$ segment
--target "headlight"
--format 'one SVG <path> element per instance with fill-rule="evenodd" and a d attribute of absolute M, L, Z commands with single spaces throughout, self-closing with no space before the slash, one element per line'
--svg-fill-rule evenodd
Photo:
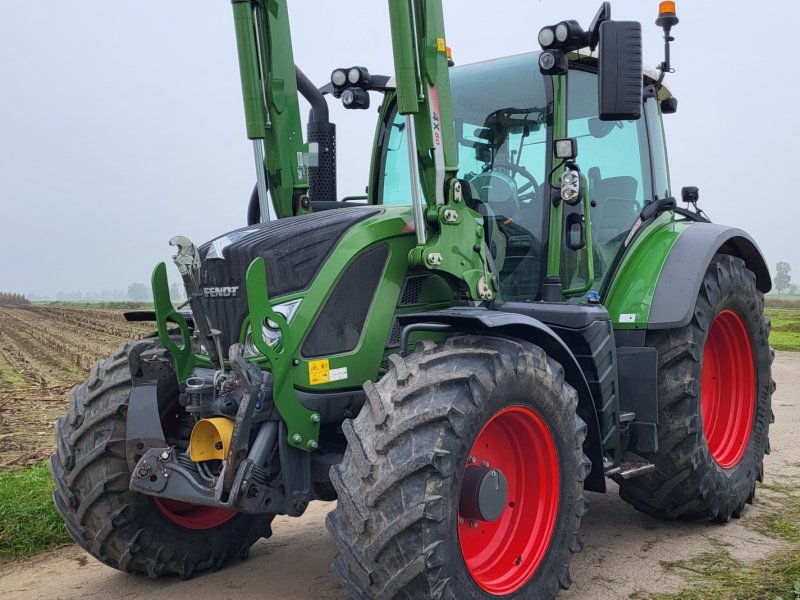
<path fill-rule="evenodd" d="M 281 338 L 281 333 L 277 324 L 268 319 L 262 326 L 262 333 L 265 340 L 271 347 L 276 348 Z M 272 309 L 286 319 L 287 323 L 291 323 L 294 316 L 303 299 L 298 299 L 271 307 Z M 253 342 L 251 329 L 249 327 L 245 339 L 243 358 L 252 358 L 261 354 L 260 353 Z"/>

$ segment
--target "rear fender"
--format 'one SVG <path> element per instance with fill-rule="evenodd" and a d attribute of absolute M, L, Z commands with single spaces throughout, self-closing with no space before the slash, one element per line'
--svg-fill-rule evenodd
<path fill-rule="evenodd" d="M 757 288 L 765 293 L 771 289 L 770 274 L 763 256 L 754 240 L 742 230 L 716 224 L 675 220 L 665 212 L 636 237 L 624 255 L 603 302 L 617 330 L 644 329 L 670 329 L 685 326 L 690 321 L 703 278 L 714 255 L 720 253 L 740 257 L 755 275 Z"/>
<path fill-rule="evenodd" d="M 523 340 L 535 344 L 563 366 L 566 380 L 578 393 L 578 414 L 586 422 L 588 429 L 584 449 L 592 464 L 592 469 L 584 484 L 585 489 L 597 492 L 606 492 L 601 434 L 592 396 L 583 372 L 573 354 L 555 332 L 542 322 L 525 315 L 495 311 L 471 307 L 460 307 L 435 311 L 398 315 L 399 322 L 403 326 L 419 323 L 438 323 L 449 325 L 454 331 L 472 334 L 492 335 Z"/>
<path fill-rule="evenodd" d="M 715 254 L 726 254 L 739 257 L 755 275 L 757 289 L 766 294 L 772 287 L 770 274 L 764 257 L 754 240 L 744 231 L 726 226 L 708 223 L 696 223 L 682 233 L 671 250 L 660 273 L 653 298 L 647 329 L 669 329 L 683 327 L 691 321 L 697 297 L 706 272 Z"/>

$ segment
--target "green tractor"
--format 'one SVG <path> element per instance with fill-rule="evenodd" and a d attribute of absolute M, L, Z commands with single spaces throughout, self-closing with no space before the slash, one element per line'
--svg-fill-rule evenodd
<path fill-rule="evenodd" d="M 618 483 L 622 499 L 658 518 L 726 522 L 752 503 L 768 446 L 773 385 L 763 295 L 772 286 L 764 258 L 748 233 L 712 223 L 697 207 L 698 189 L 683 187 L 680 207 L 671 191 L 662 121 L 678 104 L 665 87 L 675 3 L 662 3 L 657 23 L 663 28 L 667 54 L 659 70 L 643 70 L 640 23 L 613 20 L 606 1 L 587 30 L 571 19 L 540 30 L 540 51 L 452 68 L 445 40 L 441 0 L 389 0 L 395 77 L 375 75 L 362 66 L 333 70 L 330 83 L 319 89 L 294 65 L 286 0 L 233 0 L 248 135 L 256 149 L 257 181 L 246 226 L 197 247 L 183 236 L 172 239 L 189 306 L 172 306 L 164 263 L 153 271 L 154 312 L 128 313 L 128 318 L 156 322 L 157 333 L 96 364 L 89 379 L 71 392 L 69 413 L 57 423 L 58 450 L 51 459 L 56 504 L 77 544 L 110 567 L 154 577 L 220 568 L 230 556 L 245 557 L 254 541 L 269 536 L 274 515 L 301 516 L 312 500 L 337 501 L 326 522 L 338 549 L 332 568 L 353 598 L 551 598 L 570 585 L 569 562 L 582 547 L 580 522 L 588 507 L 584 491 L 605 492 L 608 477 Z M 336 130 L 327 113 L 329 97 L 361 110 L 381 96 L 367 196 L 339 199 L 336 187 Z M 298 93 L 312 105 L 304 141 Z"/>

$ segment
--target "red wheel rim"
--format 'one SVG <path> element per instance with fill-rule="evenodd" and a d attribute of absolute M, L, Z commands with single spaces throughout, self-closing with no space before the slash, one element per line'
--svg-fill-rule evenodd
<path fill-rule="evenodd" d="M 727 469 L 739 463 L 748 444 L 754 417 L 755 397 L 755 371 L 749 335 L 742 319 L 736 312 L 726 309 L 719 313 L 713 322 L 704 349 L 701 385 L 701 408 L 704 432 L 711 455 L 720 466 Z"/>
<path fill-rule="evenodd" d="M 498 412 L 481 430 L 470 452 L 470 459 L 467 465 L 488 463 L 491 467 L 499 469 L 506 476 L 508 487 L 507 505 L 500 517 L 494 522 L 462 520 L 459 514 L 458 534 L 461 551 L 468 570 L 475 582 L 485 591 L 497 595 L 507 595 L 519 590 L 530 580 L 543 560 L 554 532 L 559 503 L 559 471 L 558 456 L 552 435 L 546 423 L 539 413 L 530 408 L 522 406 L 510 406 Z"/>
<path fill-rule="evenodd" d="M 152 500 L 161 513 L 172 522 L 187 529 L 200 530 L 212 529 L 221 525 L 235 517 L 237 513 L 233 511 L 217 508 L 194 505 L 189 503 L 168 499 L 153 497 Z M 177 400 L 161 413 L 160 418 L 165 437 L 174 437 L 183 415 Z"/>

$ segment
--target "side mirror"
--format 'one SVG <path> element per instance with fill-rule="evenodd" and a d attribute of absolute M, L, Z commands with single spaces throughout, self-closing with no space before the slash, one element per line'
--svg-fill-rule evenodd
<path fill-rule="evenodd" d="M 643 96 L 642 45 L 641 23 L 631 21 L 606 21 L 600 24 L 599 49 L 599 118 L 604 121 L 629 120 L 638 120 L 641 116 Z"/>

